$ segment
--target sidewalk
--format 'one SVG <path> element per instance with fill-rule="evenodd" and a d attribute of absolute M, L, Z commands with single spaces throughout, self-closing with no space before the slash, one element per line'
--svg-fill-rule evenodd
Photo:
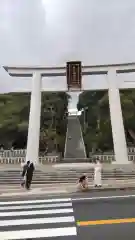
<path fill-rule="evenodd" d="M 72 184 L 73 185 L 64 185 L 50 186 L 45 186 L 34 188 L 33 188 L 30 190 L 29 191 L 20 187 L 14 188 L 0 189 L 0 198 L 5 197 L 15 197 L 32 196 L 43 195 L 47 196 L 52 195 L 71 194 L 73 194 L 79 192 L 81 192 L 77 190 L 77 186 Z M 87 191 L 102 191 L 121 190 L 127 189 L 131 190 L 135 190 L 135 182 L 133 182 L 125 183 L 124 181 L 120 183 L 104 184 L 103 184 L 101 188 L 95 188 L 91 183 L 89 186 L 89 190 Z"/>
<path fill-rule="evenodd" d="M 32 186 L 31 186 L 34 191 L 40 189 L 47 189 L 45 190 L 54 189 L 65 189 L 76 188 L 77 184 L 77 182 L 71 183 L 64 183 L 60 182 L 62 183 L 57 183 L 39 184 L 32 184 Z M 116 186 L 120 185 L 129 186 L 135 186 L 135 179 L 129 180 L 121 180 L 112 179 L 108 180 L 102 180 L 102 186 Z M 19 185 L 21 184 L 8 185 L 4 185 L 0 184 L 0 195 L 1 193 L 10 192 L 21 192 L 25 190 Z M 91 180 L 89 183 L 89 187 L 91 188 L 93 187 L 93 183 Z"/>

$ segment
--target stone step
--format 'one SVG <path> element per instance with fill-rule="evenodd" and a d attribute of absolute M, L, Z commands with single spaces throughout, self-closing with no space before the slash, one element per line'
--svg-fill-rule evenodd
<path fill-rule="evenodd" d="M 54 172 L 41 172 L 39 173 L 35 172 L 34 174 L 40 175 L 43 174 L 41 175 L 47 174 L 45 175 L 50 174 L 48 175 L 52 174 L 54 175 L 63 174 L 82 174 L 86 173 L 90 174 L 95 172 L 93 171 L 71 171 L 61 172 L 58 171 Z M 135 171 L 101 171 L 102 174 L 135 174 Z M 0 175 L 5 174 L 12 174 L 10 175 L 15 174 L 21 174 L 22 172 L 11 173 L 9 172 L 2 172 L 4 173 L 0 173 Z"/>
<path fill-rule="evenodd" d="M 38 176 L 51 175 L 55 176 L 60 175 L 77 175 L 84 174 L 84 172 L 61 172 L 49 173 L 42 172 L 38 173 L 36 172 L 33 174 Z M 120 175 L 124 174 L 125 175 L 135 175 L 135 172 L 101 172 L 101 174 L 106 175 L 116 175 L 114 174 Z M 2 172 L 4 173 L 0 173 L 0 176 L 10 176 L 21 175 L 21 172 L 12 173 L 6 172 Z M 85 171 L 85 173 L 89 175 L 94 173 L 94 171 L 92 172 L 87 171 L 86 173 Z"/>
<path fill-rule="evenodd" d="M 44 180 L 35 180 L 33 179 L 32 183 L 35 184 L 39 185 L 44 184 L 44 185 L 51 184 L 60 184 L 62 183 L 69 184 L 71 183 L 76 184 L 78 179 L 67 179 L 57 180 L 59 179 L 55 180 L 57 179 L 53 180 L 52 179 L 48 180 L 50 179 Z M 0 181 L 0 185 L 12 185 L 17 184 L 15 185 L 20 185 L 21 181 L 20 179 L 15 180 L 13 179 L 11 180 L 7 180 L 9 181 L 4 180 Z M 127 179 L 124 178 L 120 179 L 102 179 L 104 182 L 104 180 L 107 181 L 109 180 L 109 182 L 120 181 L 135 181 L 135 177 L 134 179 Z M 89 179 L 89 182 L 93 182 L 93 179 Z"/>
<path fill-rule="evenodd" d="M 69 180 L 65 181 L 67 180 L 60 182 L 62 181 L 32 181 L 32 184 L 38 185 L 42 185 L 43 183 L 43 185 L 54 184 L 63 184 L 61 183 L 66 184 L 73 184 L 71 183 L 75 184 L 78 182 L 76 181 L 71 180 L 73 181 L 67 181 Z M 0 186 L 2 186 L 7 185 L 5 186 L 10 185 L 20 185 L 20 181 L 11 181 L 7 182 L 3 181 L 5 182 L 0 182 Z M 93 181 L 89 181 L 89 183 L 92 182 L 93 184 Z M 128 179 L 125 179 L 126 182 Z M 123 180 L 124 182 L 124 179 Z M 135 179 L 134 180 L 135 182 Z"/>
<path fill-rule="evenodd" d="M 70 175 L 66 176 L 51 176 L 47 175 L 49 176 L 33 176 L 33 179 L 70 179 L 79 178 L 80 176 L 81 175 L 68 176 Z M 119 178 L 124 178 L 128 179 L 126 178 L 132 179 L 130 178 L 135 178 L 135 175 L 102 175 L 102 178 L 107 179 L 114 178 L 112 179 Z M 21 175 L 17 175 L 19 176 L 0 176 L 0 182 L 3 178 L 3 180 L 20 179 L 22 178 Z M 87 175 L 89 179 L 94 177 L 93 176 L 93 175 Z"/>
<path fill-rule="evenodd" d="M 47 178 L 51 179 L 49 178 L 56 179 L 60 178 L 63 179 L 78 178 L 81 176 L 79 175 L 71 175 L 73 176 L 67 175 L 68 176 L 62 175 L 64 176 L 60 175 L 54 176 L 53 175 L 39 176 L 35 175 L 34 174 L 33 179 L 49 179 Z M 122 174 L 124 175 L 102 175 L 103 178 L 124 178 L 122 177 L 129 178 L 135 178 L 135 175 L 128 175 Z M 0 179 L 10 179 L 8 180 L 13 179 L 18 179 L 22 178 L 21 175 L 16 175 L 14 176 L 0 176 Z M 88 178 L 91 178 L 95 175 L 87 175 Z"/>
<path fill-rule="evenodd" d="M 63 173 L 70 172 L 74 173 L 75 172 L 83 172 L 87 171 L 88 172 L 94 172 L 94 169 L 73 169 L 59 170 L 57 169 L 56 171 L 60 173 L 63 172 Z M 128 173 L 133 172 L 135 173 L 135 169 L 130 170 L 128 169 L 119 170 L 118 168 L 117 170 L 111 169 L 102 169 L 101 172 L 106 173 L 107 172 L 112 173 L 110 172 L 114 173 L 112 172 L 119 172 L 117 173 L 124 172 L 130 172 Z"/>
<path fill-rule="evenodd" d="M 46 171 L 37 171 L 36 169 L 35 174 L 61 174 L 63 173 L 64 174 L 68 173 L 67 174 L 83 173 L 87 172 L 89 173 L 93 173 L 94 171 L 94 169 L 79 169 L 73 170 L 75 169 L 71 170 L 73 169 L 69 170 L 71 169 L 67 170 L 63 170 L 49 171 L 48 172 Z M 115 173 L 134 173 L 135 175 L 135 170 L 103 170 L 101 171 L 103 174 L 110 173 L 108 174 Z M 3 170 L 5 171 L 0 171 L 0 175 L 5 174 L 19 174 L 23 171 L 19 170 L 11 170 L 13 171 Z"/>
<path fill-rule="evenodd" d="M 39 175 L 34 175 L 33 178 L 39 178 L 37 179 L 46 178 L 78 178 L 82 175 L 78 174 L 75 174 L 77 175 L 66 175 L 68 176 L 64 175 L 43 175 L 37 176 Z M 107 174 L 109 175 L 102 174 L 102 177 L 107 178 L 117 178 L 117 177 L 119 178 L 124 177 L 128 178 L 128 177 L 130 178 L 135 177 L 135 174 L 109 174 L 111 175 Z M 6 176 L 0 176 L 0 179 L 8 179 L 17 178 L 21 178 L 21 175 L 6 175 L 8 176 L 4 175 Z M 87 174 L 87 177 L 90 178 L 94 176 L 94 174 Z"/>
<path fill-rule="evenodd" d="M 74 178 L 70 179 L 72 178 L 66 179 L 51 179 L 47 178 L 49 179 L 33 179 L 33 182 L 38 182 L 38 183 L 42 182 L 46 183 L 47 182 L 51 182 L 49 183 L 54 182 L 70 182 L 74 181 L 73 182 L 78 180 L 78 178 Z M 22 180 L 19 178 L 17 179 L 2 179 L 0 180 L 0 184 L 6 183 L 19 182 Z M 128 179 L 130 178 L 126 178 L 122 177 L 124 178 L 108 178 L 110 179 L 106 178 L 102 178 L 102 180 L 107 180 L 111 181 L 112 179 L 112 181 L 117 180 L 135 180 L 135 178 L 132 178 Z M 92 181 L 93 179 L 94 178 L 89 178 L 89 181 Z"/>
<path fill-rule="evenodd" d="M 43 177 L 33 176 L 33 179 L 70 179 L 79 178 L 80 176 L 80 175 L 78 176 L 65 176 L 67 177 L 63 176 L 45 176 Z M 113 178 L 111 179 L 120 178 L 127 178 L 125 179 L 130 178 L 128 179 L 132 178 L 135 178 L 135 177 L 134 175 L 130 176 L 124 176 L 126 175 L 121 176 L 117 175 L 119 176 L 107 176 L 103 175 L 100 177 L 107 179 Z M 2 180 L 8 179 L 6 180 L 16 179 L 20 179 L 23 177 L 19 176 L 15 176 L 11 177 L 0 177 L 0 180 L 4 179 Z M 91 175 L 89 176 L 88 174 L 88 178 L 93 178 L 94 176 L 95 175 Z"/>
<path fill-rule="evenodd" d="M 40 179 L 34 179 L 31 181 L 39 183 L 40 185 L 40 182 L 49 183 L 62 182 L 60 183 L 69 182 L 76 182 L 78 181 L 77 177 L 75 180 L 75 178 L 73 179 L 45 179 L 47 180 L 43 179 L 39 180 Z M 13 180 L 14 179 L 10 180 L 1 180 L 0 183 L 1 184 L 7 183 L 5 184 L 16 182 L 16 183 L 20 183 L 21 181 L 21 179 L 17 179 Z M 134 181 L 135 179 L 135 178 L 129 179 L 123 178 L 119 179 L 121 178 L 111 179 L 113 178 L 109 179 L 106 179 L 102 178 L 103 182 L 104 180 L 107 181 L 113 181 L 117 180 L 119 181 L 124 180 L 122 181 L 126 180 L 125 181 L 129 180 L 130 181 Z M 90 179 L 89 180 L 89 181 L 93 181 L 94 179 L 92 178 Z"/>
<path fill-rule="evenodd" d="M 68 183 L 72 183 L 76 184 L 76 181 L 61 181 L 63 182 L 59 181 L 32 181 L 33 184 L 44 184 L 44 185 L 49 184 L 53 184 Z M 19 181 L 14 181 L 4 182 L 6 181 L 2 182 L 1 181 L 0 185 L 5 185 L 3 184 L 8 185 L 6 184 L 11 185 L 17 184 L 18 185 L 19 183 L 19 186 L 21 182 Z"/>

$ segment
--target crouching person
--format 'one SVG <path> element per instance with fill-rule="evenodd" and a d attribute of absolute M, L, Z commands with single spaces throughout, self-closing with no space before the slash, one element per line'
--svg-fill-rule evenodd
<path fill-rule="evenodd" d="M 88 179 L 86 175 L 84 175 L 80 177 L 78 181 L 78 188 L 79 190 L 84 191 L 88 190 Z"/>

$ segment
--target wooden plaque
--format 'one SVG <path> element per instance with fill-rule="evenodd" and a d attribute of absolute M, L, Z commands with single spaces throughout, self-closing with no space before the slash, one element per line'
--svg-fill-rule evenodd
<path fill-rule="evenodd" d="M 67 82 L 68 90 L 73 90 L 73 91 L 77 90 L 75 91 L 81 90 L 82 84 L 82 69 L 81 62 L 79 61 L 70 61 L 72 62 L 67 62 Z"/>

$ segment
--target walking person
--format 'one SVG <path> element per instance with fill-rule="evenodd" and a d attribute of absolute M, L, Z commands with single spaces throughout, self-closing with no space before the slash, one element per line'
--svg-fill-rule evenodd
<path fill-rule="evenodd" d="M 21 176 L 22 178 L 21 186 L 24 187 L 26 178 L 26 173 L 28 168 L 30 164 L 30 160 L 29 162 L 28 160 L 26 164 L 24 164 Z"/>
<path fill-rule="evenodd" d="M 97 158 L 94 169 L 94 183 L 95 187 L 101 187 L 102 186 L 101 173 L 102 167 L 100 162 Z"/>
<path fill-rule="evenodd" d="M 35 168 L 33 163 L 30 163 L 29 167 L 27 168 L 26 177 L 26 185 L 25 185 L 27 190 L 31 189 L 30 188 L 33 176 L 33 171 L 34 173 Z"/>

